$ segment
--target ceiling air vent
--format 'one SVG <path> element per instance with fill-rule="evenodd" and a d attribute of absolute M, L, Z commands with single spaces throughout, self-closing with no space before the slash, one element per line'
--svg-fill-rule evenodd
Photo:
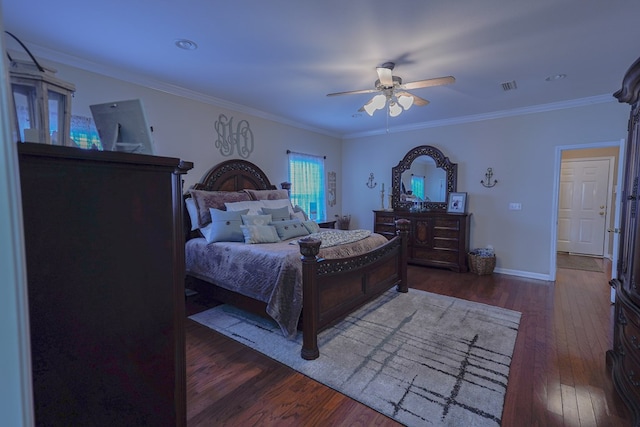
<path fill-rule="evenodd" d="M 517 85 L 515 80 L 511 80 L 513 81 L 505 82 L 501 83 L 501 85 L 504 91 L 508 91 L 517 89 Z"/>

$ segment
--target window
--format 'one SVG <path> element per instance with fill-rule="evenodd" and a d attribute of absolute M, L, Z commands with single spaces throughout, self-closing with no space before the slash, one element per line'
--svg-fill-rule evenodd
<path fill-rule="evenodd" d="M 420 198 L 420 200 L 424 200 L 425 196 L 425 179 L 423 176 L 411 175 L 411 184 L 412 194 Z"/>
<path fill-rule="evenodd" d="M 325 187 L 324 158 L 322 157 L 299 153 L 289 152 L 289 180 L 291 183 L 290 198 L 293 205 L 298 205 L 308 214 L 310 219 L 317 221 L 321 221 L 326 219 L 325 197 Z"/>

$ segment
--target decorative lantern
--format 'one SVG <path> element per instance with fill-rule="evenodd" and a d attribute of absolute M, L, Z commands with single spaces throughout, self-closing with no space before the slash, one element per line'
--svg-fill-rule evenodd
<path fill-rule="evenodd" d="M 32 142 L 57 145 L 72 146 L 70 135 L 71 109 L 71 98 L 76 86 L 54 77 L 56 70 L 41 66 L 24 45 L 14 36 L 7 32 L 26 50 L 32 60 L 32 62 L 10 59 L 10 66 L 9 73 L 15 109 L 15 122 L 18 142 Z"/>

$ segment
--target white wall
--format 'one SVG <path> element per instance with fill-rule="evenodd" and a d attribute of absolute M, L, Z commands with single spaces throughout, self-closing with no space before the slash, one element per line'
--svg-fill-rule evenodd
<path fill-rule="evenodd" d="M 225 114 L 228 119 L 233 118 L 234 127 L 240 120 L 247 120 L 254 136 L 254 150 L 246 160 L 253 162 L 265 172 L 273 184 L 279 187 L 280 183 L 288 180 L 288 149 L 309 154 L 326 156 L 325 171 L 336 171 L 339 188 L 341 180 L 341 141 L 336 138 L 230 110 L 213 105 L 141 86 L 61 64 L 52 63 L 58 71 L 56 77 L 75 84 L 76 90 L 72 103 L 73 114 L 91 118 L 90 105 L 100 103 L 138 98 L 142 100 L 149 125 L 154 128 L 153 136 L 157 154 L 194 162 L 194 168 L 185 177 L 185 190 L 199 180 L 209 168 L 225 160 L 240 158 L 237 151 L 229 157 L 223 156 L 215 146 L 217 136 L 214 126 L 220 114 Z M 327 208 L 330 217 L 341 212 L 340 190 L 336 206 Z"/>
<path fill-rule="evenodd" d="M 471 247 L 493 246 L 497 253 L 497 271 L 543 279 L 553 277 L 550 270 L 552 230 L 551 213 L 553 202 L 555 147 L 615 141 L 625 138 L 629 107 L 614 101 L 552 111 L 395 133 L 341 140 L 336 138 L 223 108 L 196 100 L 178 96 L 60 64 L 54 64 L 58 77 L 77 85 L 72 107 L 75 115 L 90 116 L 89 104 L 136 98 L 143 99 L 149 123 L 154 127 L 154 138 L 159 155 L 178 157 L 195 163 L 195 168 L 185 177 L 185 189 L 199 180 L 208 168 L 222 161 L 240 156 L 223 157 L 214 145 L 216 138 L 214 123 L 222 113 L 236 122 L 246 119 L 254 134 L 255 150 L 248 159 L 262 168 L 275 185 L 287 180 L 287 149 L 326 156 L 326 172 L 337 171 L 337 205 L 327 210 L 330 219 L 336 214 L 351 214 L 351 228 L 373 229 L 373 210 L 381 208 L 380 187 L 383 182 L 388 192 L 391 182 L 391 169 L 411 148 L 421 145 L 434 145 L 458 165 L 458 191 L 468 192 L 468 210 L 473 213 L 471 221 Z M 492 188 L 485 188 L 480 183 L 488 167 L 492 167 L 499 184 Z M 365 184 L 372 171 L 379 185 L 370 190 Z M 509 202 L 522 203 L 522 211 L 508 211 Z"/>
<path fill-rule="evenodd" d="M 497 253 L 497 271 L 544 279 L 550 277 L 550 266 L 552 230 L 551 218 L 553 199 L 555 146 L 616 141 L 625 138 L 629 111 L 628 105 L 618 104 L 612 97 L 612 102 L 491 120 L 431 128 L 396 134 L 392 133 L 345 140 L 343 147 L 343 173 L 346 184 L 343 188 L 343 213 L 352 215 L 352 227 L 372 229 L 373 217 L 372 210 L 381 208 L 379 188 L 370 190 L 364 184 L 372 171 L 379 183 L 384 182 L 387 190 L 391 182 L 391 168 L 397 164 L 411 148 L 422 145 L 431 145 L 440 149 L 453 162 L 458 163 L 458 191 L 468 192 L 468 211 L 472 213 L 470 248 L 492 245 Z M 488 167 L 492 167 L 498 183 L 494 188 L 485 188 L 480 184 Z M 508 210 L 509 202 L 522 203 L 522 211 Z M 367 162 L 361 161 L 366 152 Z"/>

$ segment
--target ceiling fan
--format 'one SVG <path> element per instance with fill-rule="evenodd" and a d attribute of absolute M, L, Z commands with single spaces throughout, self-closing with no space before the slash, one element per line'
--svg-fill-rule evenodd
<path fill-rule="evenodd" d="M 376 68 L 378 79 L 374 85 L 376 89 L 369 89 L 331 93 L 326 96 L 334 96 L 352 94 L 359 94 L 380 92 L 360 108 L 359 111 L 363 111 L 372 116 L 376 110 L 384 108 L 388 102 L 389 111 L 389 115 L 393 117 L 398 116 L 402 111 L 407 110 L 413 105 L 423 106 L 428 104 L 429 101 L 406 91 L 409 90 L 455 83 L 455 78 L 450 76 L 428 79 L 405 83 L 403 83 L 401 78 L 392 74 L 395 64 L 392 62 L 387 62 Z"/>

